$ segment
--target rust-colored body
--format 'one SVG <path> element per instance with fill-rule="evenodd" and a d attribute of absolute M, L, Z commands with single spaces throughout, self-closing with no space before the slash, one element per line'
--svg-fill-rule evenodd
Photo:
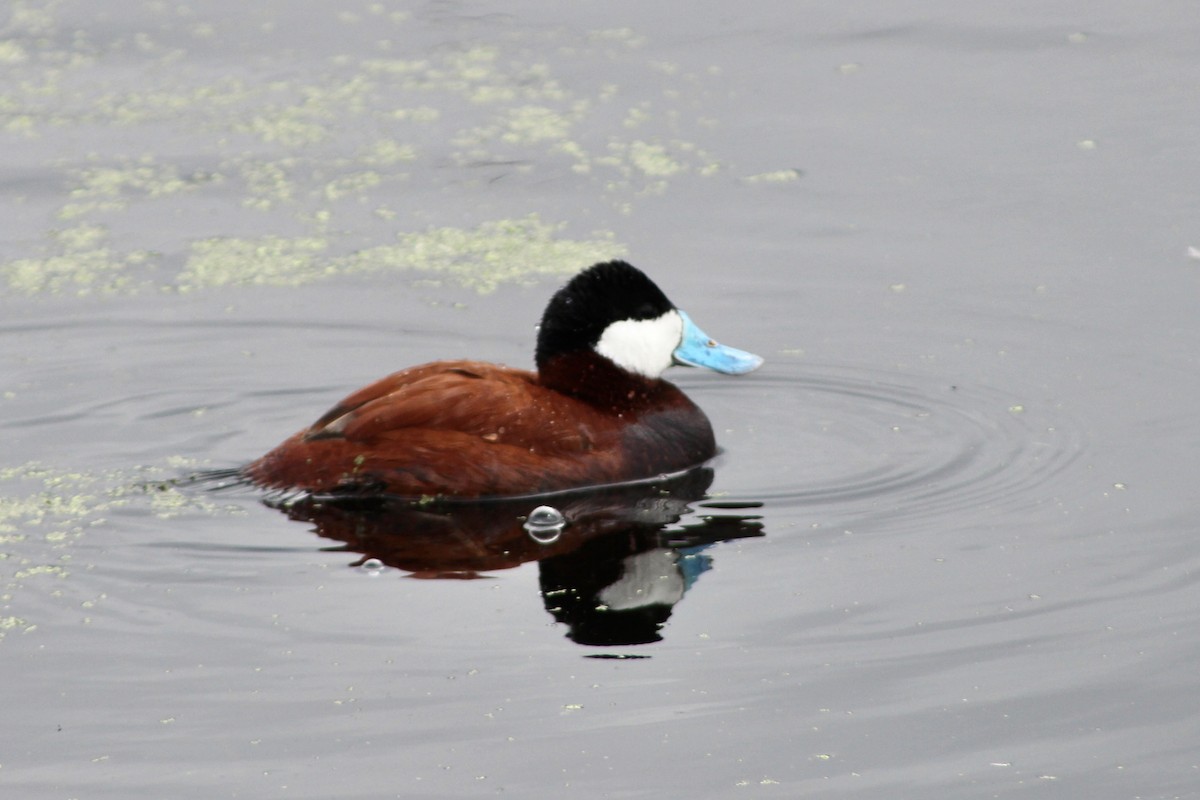
<path fill-rule="evenodd" d="M 631 374 L 592 352 L 577 352 L 549 359 L 537 373 L 472 361 L 437 361 L 395 373 L 353 393 L 314 423 L 243 469 L 243 474 L 259 486 L 291 491 L 475 498 L 539 493 L 641 479 L 692 467 L 715 455 L 715 442 L 708 418 L 678 388 L 664 380 Z"/>

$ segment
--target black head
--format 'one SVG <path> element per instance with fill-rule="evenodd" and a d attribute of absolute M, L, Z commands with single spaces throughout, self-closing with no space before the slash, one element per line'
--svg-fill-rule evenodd
<path fill-rule="evenodd" d="M 672 311 L 674 307 L 659 287 L 642 272 L 624 261 L 611 261 L 594 265 L 579 273 L 553 296 L 546 308 L 539 328 L 535 360 L 540 370 L 553 356 L 594 349 L 609 325 L 625 320 L 655 320 Z"/>

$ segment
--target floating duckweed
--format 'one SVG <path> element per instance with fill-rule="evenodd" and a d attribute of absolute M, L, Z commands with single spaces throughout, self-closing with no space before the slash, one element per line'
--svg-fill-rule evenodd
<path fill-rule="evenodd" d="M 460 53 L 453 53 L 447 60 L 451 72 L 461 80 L 472 82 L 481 82 L 490 78 L 495 74 L 495 63 L 499 55 L 499 49 L 494 46 L 477 46 Z"/>
<path fill-rule="evenodd" d="M 13 3 L 11 8 L 8 28 L 13 31 L 21 31 L 30 35 L 41 34 L 47 34 L 51 32 L 55 21 L 53 5 L 40 6 L 23 2 Z"/>
<path fill-rule="evenodd" d="M 64 567 L 57 565 L 40 565 L 16 571 L 13 575 L 14 580 L 24 580 L 32 577 L 48 575 L 60 578 L 65 578 L 69 574 Z"/>
<path fill-rule="evenodd" d="M 629 162 L 647 176 L 656 177 L 667 177 L 680 173 L 686 169 L 684 165 L 670 156 L 663 145 L 644 142 L 639 140 L 631 142 L 628 146 L 627 154 Z"/>
<path fill-rule="evenodd" d="M 346 117 L 364 114 L 373 83 L 366 75 L 359 74 L 327 86 L 304 85 L 296 88 L 286 83 L 272 84 L 269 88 L 298 93 L 302 97 L 300 101 L 289 105 L 269 104 L 245 121 L 236 121 L 233 126 L 235 130 L 251 133 L 264 141 L 290 148 L 301 148 L 325 141 L 343 126 Z"/>
<path fill-rule="evenodd" d="M 416 150 L 412 145 L 385 138 L 376 142 L 361 155 L 361 160 L 366 163 L 384 167 L 391 166 L 403 162 L 413 161 L 416 157 Z"/>
<path fill-rule="evenodd" d="M 115 92 L 98 96 L 83 114 L 95 122 L 131 126 L 150 122 L 169 121 L 184 117 L 242 131 L 244 120 L 230 115 L 232 111 L 244 107 L 259 109 L 265 102 L 266 90 L 262 87 L 251 87 L 238 78 L 223 78 L 211 84 L 168 90 L 131 91 Z M 90 66 L 89 62 L 77 66 Z"/>
<path fill-rule="evenodd" d="M 631 49 L 644 46 L 647 42 L 647 38 L 637 33 L 632 28 L 623 27 L 619 28 L 602 29 L 590 31 L 587 35 L 590 40 L 601 42 L 609 42 L 622 44 Z"/>
<path fill-rule="evenodd" d="M 742 181 L 753 184 L 760 183 L 785 183 L 797 181 L 801 176 L 801 171 L 796 169 L 784 169 L 780 170 L 760 173 L 748 176 Z"/>
<path fill-rule="evenodd" d="M 91 224 L 81 224 L 81 225 L 59 231 L 56 238 L 65 250 L 76 253 L 84 251 L 96 250 L 108 239 L 108 230 L 102 226 Z"/>
<path fill-rule="evenodd" d="M 347 196 L 361 193 L 382 183 L 382 177 L 376 172 L 363 171 L 345 175 L 327 184 L 324 189 L 324 195 L 327 200 L 334 201 Z"/>
<path fill-rule="evenodd" d="M 326 275 L 328 270 L 320 262 L 317 256 L 328 248 L 327 240 L 314 237 L 287 238 L 268 236 L 255 239 L 217 238 L 195 242 L 183 271 L 178 278 L 179 287 L 184 290 L 234 285 L 297 285 L 310 282 Z"/>
<path fill-rule="evenodd" d="M 58 253 L 42 258 L 27 258 L 0 264 L 0 282 L 16 291 L 28 294 L 59 293 L 89 294 L 95 292 L 117 292 L 130 290 L 136 281 L 127 273 L 127 266 L 143 259 L 146 254 L 140 253 L 115 256 L 106 245 L 109 231 L 103 226 L 88 223 L 55 232 L 52 237 Z"/>
<path fill-rule="evenodd" d="M 297 192 L 296 184 L 290 177 L 297 165 L 297 159 L 286 158 L 274 161 L 249 160 L 240 164 L 238 168 L 242 179 L 246 184 L 247 196 L 242 200 L 243 205 L 262 211 L 268 210 L 277 204 L 288 203 L 294 200 Z"/>
<path fill-rule="evenodd" d="M 149 491 L 145 480 L 148 475 L 177 474 L 173 469 L 120 470 L 103 473 L 83 473 L 58 470 L 32 462 L 17 466 L 0 468 L 0 546 L 0 560 L 13 564 L 12 572 L 0 583 L 6 605 L 12 607 L 21 590 L 36 590 L 44 578 L 70 579 L 70 571 L 64 566 L 71 558 L 70 547 L 92 526 L 104 523 L 103 515 L 112 509 L 149 498 L 151 508 L 161 517 L 174 516 L 186 510 L 211 514 L 227 511 L 201 496 L 183 493 L 167 482 L 158 483 L 157 491 Z M 36 626 L 17 616 L 0 617 L 0 639 L 8 629 L 31 632 Z M 42 588 L 52 593 L 59 590 Z"/>
<path fill-rule="evenodd" d="M 596 238 L 580 241 L 556 238 L 563 226 L 542 222 L 536 214 L 521 219 L 486 222 L 474 229 L 445 227 L 398 235 L 398 244 L 367 249 L 337 262 L 340 268 L 349 271 L 413 270 L 445 276 L 459 284 L 485 295 L 507 282 L 526 283 L 543 276 L 568 274 L 578 270 L 580 265 L 624 256 L 625 248 L 614 241 L 611 234 L 593 234 Z"/>
<path fill-rule="evenodd" d="M 290 107 L 255 116 L 248 122 L 238 127 L 257 136 L 267 143 L 278 143 L 286 147 L 296 147 L 318 143 L 329 137 L 328 122 L 314 121 L 311 112 L 303 108 Z"/>
<path fill-rule="evenodd" d="M 547 140 L 561 140 L 566 139 L 571 130 L 572 120 L 553 110 L 542 106 L 524 106 L 510 110 L 506 115 L 507 129 L 500 138 L 507 143 L 532 143 Z"/>
<path fill-rule="evenodd" d="M 9 633 L 17 631 L 29 632 L 37 628 L 24 619 L 19 617 L 8 615 L 10 616 L 0 616 L 0 641 Z"/>
<path fill-rule="evenodd" d="M 540 276 L 570 274 L 582 264 L 624 256 L 626 250 L 607 233 L 595 234 L 593 239 L 578 241 L 558 238 L 562 225 L 543 223 L 535 214 L 522 219 L 486 222 L 473 229 L 445 227 L 398 235 L 398 244 L 370 248 L 345 257 L 322 258 L 328 241 L 315 237 L 239 239 L 234 238 L 212 239 L 195 243 L 187 263 L 177 282 L 182 290 L 232 285 L 300 285 L 339 274 L 393 270 L 412 270 L 445 276 L 480 293 L 489 293 L 505 282 L 530 282 Z"/>
<path fill-rule="evenodd" d="M 9 133 L 22 135 L 28 137 L 33 137 L 36 133 L 35 119 L 30 115 L 26 114 L 4 114 L 3 129 Z"/>
<path fill-rule="evenodd" d="M 420 107 L 395 109 L 390 116 L 397 120 L 408 120 L 421 123 L 433 123 L 438 121 L 441 117 L 441 111 L 436 108 L 425 106 L 418 106 Z"/>
<path fill-rule="evenodd" d="M 427 74 L 431 67 L 430 61 L 420 59 L 416 60 L 402 59 L 364 59 L 359 65 L 369 73 L 380 73 L 391 76 Z"/>
<path fill-rule="evenodd" d="M 0 63 L 13 64 L 21 63 L 27 60 L 28 56 L 24 48 L 20 43 L 12 40 L 0 41 Z"/>
<path fill-rule="evenodd" d="M 189 187 L 190 183 L 179 176 L 177 168 L 173 165 L 158 165 L 145 158 L 141 163 L 119 167 L 100 167 L 88 169 L 82 172 L 84 187 L 72 192 L 73 196 L 80 195 L 117 196 L 132 191 L 145 194 L 152 197 L 168 195 L 181 191 Z"/>
<path fill-rule="evenodd" d="M 407 205 L 386 195 L 394 183 L 422 175 L 421 192 L 476 183 L 444 163 L 479 166 L 506 163 L 518 178 L 550 167 L 553 179 L 588 183 L 586 191 L 621 213 L 631 213 L 638 197 L 667 191 L 671 177 L 716 175 L 721 166 L 691 142 L 656 140 L 655 135 L 686 129 L 685 108 L 700 108 L 705 83 L 673 62 L 640 62 L 642 74 L 656 85 L 655 102 L 615 103 L 630 94 L 625 83 L 568 82 L 540 57 L 542 40 L 423 50 L 424 59 L 375 57 L 400 44 L 381 29 L 372 57 L 353 52 L 330 59 L 321 77 L 306 81 L 283 69 L 248 76 L 211 78 L 211 70 L 162 69 L 190 55 L 173 44 L 217 36 L 220 28 L 195 16 L 184 22 L 182 40 L 156 28 L 107 44 L 62 28 L 55 12 L 17 3 L 0 44 L 0 61 L 15 77 L 0 94 L 0 130 L 13 135 L 44 135 L 61 158 L 48 157 L 38 166 L 65 180 L 70 192 L 48 215 L 76 228 L 47 235 L 46 250 L 14 253 L 16 260 L 0 264 L 0 285 L 29 293 L 92 293 L 239 285 L 297 285 L 342 272 L 401 268 L 437 274 L 485 293 L 502 282 L 573 271 L 585 262 L 624 254 L 608 233 L 571 242 L 526 221 L 501 221 L 476 228 L 432 228 L 350 256 L 324 235 L 336 228 L 358 236 L 354 224 L 376 222 L 375 207 L 405 218 Z M 558 51 L 602 63 L 621 50 L 645 46 L 646 39 L 631 28 L 610 28 L 557 42 Z M 229 214 L 211 210 L 239 205 L 258 211 L 291 213 L 285 224 L 306 226 L 293 232 L 271 218 L 255 238 L 228 227 Z M 153 257 L 143 249 L 116 251 L 100 221 L 112 225 L 122 241 L 147 236 L 164 264 L 187 260 L 180 271 L 132 270 Z M 353 12 L 355 22 L 381 26 L 412 18 L 378 2 Z M 122 214 L 154 202 L 149 218 L 171 221 L 161 229 L 119 219 Z M 145 79 L 130 84 L 110 62 L 113 57 L 145 66 Z M 172 142 L 169 149 L 141 158 L 121 149 L 137 142 Z M 83 134 L 98 151 L 79 166 L 76 143 Z M 394 168 L 424 158 L 431 162 L 406 174 Z M 193 190 L 224 181 L 225 196 Z"/>
<path fill-rule="evenodd" d="M 628 129 L 639 127 L 646 123 L 651 119 L 651 115 L 648 110 L 649 104 L 644 102 L 640 107 L 630 108 L 622 122 L 622 126 Z"/>
<path fill-rule="evenodd" d="M 78 170 L 74 176 L 78 185 L 70 191 L 71 201 L 59 211 L 59 219 L 69 219 L 98 211 L 124 210 L 132 197 L 158 198 L 189 190 L 205 182 L 219 180 L 218 176 L 198 173 L 183 177 L 174 165 L 155 164 L 149 157 L 133 163 L 127 162 L 117 166 L 100 166 Z"/>

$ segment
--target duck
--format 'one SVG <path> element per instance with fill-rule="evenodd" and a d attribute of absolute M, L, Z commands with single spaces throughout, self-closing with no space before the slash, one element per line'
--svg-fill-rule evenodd
<path fill-rule="evenodd" d="M 644 480 L 686 471 L 712 459 L 718 453 L 713 429 L 702 409 L 661 375 L 672 365 L 699 367 L 734 376 L 754 371 L 764 362 L 760 356 L 720 344 L 705 334 L 645 273 L 623 260 L 598 263 L 576 274 L 550 298 L 537 329 L 533 371 L 473 360 L 443 360 L 403 369 L 353 392 L 309 425 L 240 470 L 242 478 L 264 489 L 301 496 L 391 496 L 450 500 L 534 496 Z"/>

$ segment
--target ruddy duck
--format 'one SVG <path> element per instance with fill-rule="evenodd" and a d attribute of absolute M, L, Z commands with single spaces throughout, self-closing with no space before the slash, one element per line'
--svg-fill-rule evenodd
<path fill-rule="evenodd" d="M 726 374 L 743 374 L 761 366 L 761 357 L 724 346 L 707 337 L 646 275 L 626 262 L 614 261 L 594 265 L 578 274 L 552 297 L 543 315 L 536 342 L 536 373 L 477 361 L 440 361 L 399 371 L 351 394 L 319 419 L 243 469 L 244 477 L 264 488 L 313 494 L 391 495 L 460 498 L 529 495 L 645 479 L 686 469 L 710 459 L 717 450 L 709 419 L 682 391 L 659 376 L 672 364 L 706 367 Z"/>

